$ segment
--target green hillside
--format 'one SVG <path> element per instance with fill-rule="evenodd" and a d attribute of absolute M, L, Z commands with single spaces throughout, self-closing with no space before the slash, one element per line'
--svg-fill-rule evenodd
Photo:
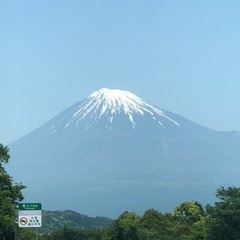
<path fill-rule="evenodd" d="M 49 233 L 64 226 L 68 226 L 72 228 L 85 229 L 94 229 L 98 228 L 101 229 L 106 228 L 114 221 L 106 217 L 89 217 L 86 215 L 78 213 L 74 211 L 69 210 L 61 211 L 47 211 L 43 210 L 42 213 L 42 221 L 43 225 L 42 226 L 39 230 L 39 232 L 44 233 Z"/>

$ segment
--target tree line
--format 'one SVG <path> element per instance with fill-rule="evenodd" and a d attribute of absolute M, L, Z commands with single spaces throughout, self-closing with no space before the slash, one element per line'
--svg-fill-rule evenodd
<path fill-rule="evenodd" d="M 52 231 L 48 233 L 39 233 L 34 229 L 24 229 L 16 228 L 16 207 L 19 202 L 23 200 L 23 196 L 21 192 L 25 187 L 21 184 L 14 183 L 12 178 L 4 169 L 3 164 L 7 163 L 9 159 L 9 148 L 0 144 L 0 240 L 4 240 L 11 239 L 11 235 L 15 234 L 18 240 L 33 240 L 37 239 L 42 240 L 131 240 L 240 240 L 240 188 L 234 187 L 219 187 L 216 191 L 217 201 L 212 205 L 209 204 L 203 207 L 198 201 L 186 201 L 177 205 L 172 213 L 162 213 L 154 209 L 148 209 L 141 217 L 133 212 L 124 212 L 108 226 L 104 228 L 88 229 L 81 229 L 76 226 L 73 227 L 66 224 L 58 229 Z"/>

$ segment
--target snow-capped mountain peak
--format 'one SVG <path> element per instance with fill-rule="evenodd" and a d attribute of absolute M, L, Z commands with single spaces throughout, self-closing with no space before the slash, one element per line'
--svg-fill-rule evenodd
<path fill-rule="evenodd" d="M 151 105 L 132 93 L 131 92 L 117 89 L 103 88 L 90 94 L 87 98 L 70 108 L 67 114 L 66 113 L 62 116 L 60 121 L 65 123 L 65 128 L 70 126 L 79 127 L 80 125 L 87 129 L 95 125 L 99 125 L 99 122 L 104 119 L 105 124 L 106 124 L 105 128 L 112 129 L 112 124 L 115 120 L 116 116 L 120 115 L 127 116 L 128 119 L 133 128 L 135 128 L 137 124 L 136 117 L 145 116 L 149 117 L 156 122 L 159 126 L 165 127 L 164 121 L 170 122 L 172 124 L 179 127 L 179 123 L 174 120 L 170 118 L 161 110 Z M 56 125 L 52 125 L 50 128 L 52 133 L 56 131 Z M 82 125 L 84 120 L 85 126 Z"/>
<path fill-rule="evenodd" d="M 102 115 L 106 113 L 106 111 L 110 110 L 112 114 L 116 114 L 123 111 L 126 114 L 132 114 L 133 112 L 138 113 L 142 115 L 144 114 L 144 111 L 151 113 L 151 111 L 149 111 L 149 107 L 150 108 L 155 112 L 161 115 L 163 112 L 157 108 L 153 107 L 145 102 L 140 98 L 128 91 L 121 90 L 117 89 L 111 89 L 103 88 L 93 93 L 88 97 L 89 101 L 89 103 L 93 105 L 95 107 L 100 108 L 101 112 L 100 115 Z"/>

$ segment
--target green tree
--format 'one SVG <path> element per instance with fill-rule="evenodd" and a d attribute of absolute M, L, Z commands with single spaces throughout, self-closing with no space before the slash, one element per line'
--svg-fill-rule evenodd
<path fill-rule="evenodd" d="M 174 216 L 181 222 L 186 222 L 190 224 L 192 224 L 200 220 L 204 215 L 204 210 L 200 203 L 199 203 L 195 201 L 186 201 L 175 207 L 174 212 Z"/>
<path fill-rule="evenodd" d="M 16 207 L 19 201 L 23 200 L 23 196 L 21 190 L 25 187 L 21 184 L 18 184 L 14 183 L 12 177 L 8 174 L 3 166 L 3 164 L 7 164 L 10 157 L 8 147 L 3 145 L 4 144 L 0 144 L 0 239 L 1 239 L 5 238 L 3 237 L 14 231 L 16 218 Z"/>
<path fill-rule="evenodd" d="M 146 236 L 142 238 L 145 239 L 163 239 L 161 238 L 168 239 L 166 238 L 172 236 L 172 229 L 174 225 L 173 218 L 174 217 L 170 214 L 165 214 L 165 215 L 153 209 L 150 209 L 145 212 L 140 221 L 140 228 L 142 229 L 141 234 L 141 236 Z"/>
<path fill-rule="evenodd" d="M 58 239 L 59 240 L 77 240 L 78 238 L 76 229 L 71 228 L 67 226 L 65 226 L 62 228 L 57 230 L 52 233 L 49 239 L 52 240 Z"/>
<path fill-rule="evenodd" d="M 65 226 L 59 229 L 55 230 L 50 234 L 45 234 L 40 236 L 39 240 L 84 240 L 109 240 L 108 236 L 107 235 L 107 231 L 105 230 L 96 229 L 92 230 L 84 230 L 70 227 L 66 225 Z"/>
<path fill-rule="evenodd" d="M 205 239 L 205 215 L 204 210 L 201 204 L 196 201 L 186 201 L 175 207 L 174 211 L 174 215 L 176 219 L 175 232 L 175 236 L 179 238 L 176 239 L 178 239 L 200 240 Z"/>
<path fill-rule="evenodd" d="M 36 240 L 36 230 L 31 228 L 19 228 L 16 234 L 18 240 Z"/>
<path fill-rule="evenodd" d="M 139 233 L 138 231 L 139 227 L 140 217 L 134 213 L 132 213 L 125 211 L 126 212 L 122 213 L 114 223 L 112 227 L 111 235 L 111 239 L 114 240 L 138 240 L 139 238 Z"/>
<path fill-rule="evenodd" d="M 232 187 L 227 188 L 221 187 L 216 190 L 216 197 L 220 200 L 217 202 L 212 206 L 208 205 L 206 208 L 207 214 L 207 235 L 209 240 L 235 240 L 240 239 L 240 188 Z"/>

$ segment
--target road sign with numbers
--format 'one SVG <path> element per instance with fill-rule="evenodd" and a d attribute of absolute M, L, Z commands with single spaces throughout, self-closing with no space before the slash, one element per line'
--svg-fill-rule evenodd
<path fill-rule="evenodd" d="M 41 203 L 20 203 L 18 206 L 18 226 L 21 227 L 41 227 L 42 225 L 42 208 Z"/>

